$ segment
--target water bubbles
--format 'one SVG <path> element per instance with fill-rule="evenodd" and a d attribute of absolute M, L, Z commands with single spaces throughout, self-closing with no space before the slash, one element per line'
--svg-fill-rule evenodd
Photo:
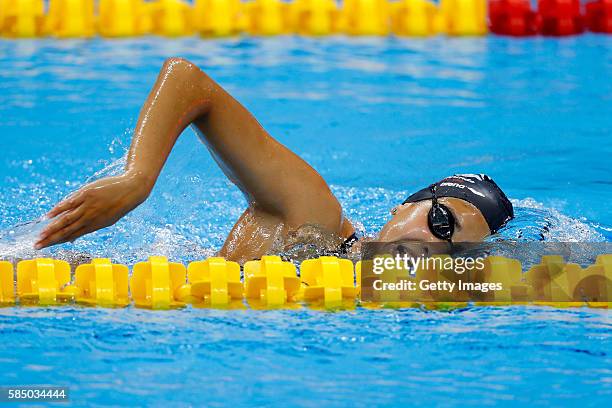
<path fill-rule="evenodd" d="M 39 234 L 50 221 L 45 217 L 28 222 L 16 225 L 6 231 L 0 231 L 0 258 L 15 260 L 15 259 L 35 257 L 39 253 L 34 249 L 34 245 L 38 238 Z"/>
<path fill-rule="evenodd" d="M 172 172 L 163 177 L 152 196 L 141 206 L 113 226 L 83 237 L 72 244 L 66 244 L 45 250 L 44 253 L 69 258 L 88 256 L 110 257 L 117 261 L 128 263 L 136 262 L 155 254 L 186 262 L 214 255 L 222 245 L 233 224 L 246 206 L 241 194 L 222 178 L 203 179 L 195 175 L 184 175 Z M 516 217 L 491 240 L 566 242 L 604 242 L 606 237 L 599 232 L 602 227 L 584 220 L 570 217 L 553 208 L 547 207 L 531 198 L 513 201 Z M 389 218 L 388 211 L 405 197 L 406 193 L 382 188 L 360 188 L 335 185 L 332 189 L 343 205 L 346 216 L 350 219 L 361 236 L 374 236 Z M 8 227 L 0 232 L 0 253 L 3 257 L 20 258 L 40 256 L 40 252 L 34 250 L 33 245 L 39 233 L 48 220 L 37 218 L 32 221 Z M 291 259 L 301 259 L 321 255 L 321 249 L 313 242 L 324 242 L 328 250 L 338 246 L 337 238 L 311 226 L 297 231 L 286 241 L 276 243 L 274 250 Z M 18 210 L 32 206 L 41 209 L 53 202 L 45 193 L 44 187 L 21 189 L 14 196 Z M 117 174 L 123 169 L 124 157 L 99 170 L 88 181 Z M 31 202 L 24 198 L 33 194 L 38 197 Z M 70 182 L 66 184 L 72 191 L 77 183 Z M 8 209 L 0 207 L 4 213 Z"/>
<path fill-rule="evenodd" d="M 509 223 L 507 227 L 500 231 L 500 236 L 505 239 L 510 239 L 522 241 L 574 242 L 602 242 L 606 240 L 604 236 L 598 232 L 594 225 L 583 219 L 570 217 L 553 208 L 547 207 L 532 198 L 528 198 L 521 200 L 511 200 L 515 208 L 515 219 Z"/>

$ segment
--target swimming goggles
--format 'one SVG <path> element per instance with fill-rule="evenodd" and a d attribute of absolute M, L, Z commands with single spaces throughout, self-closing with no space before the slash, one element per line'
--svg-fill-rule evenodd
<path fill-rule="evenodd" d="M 428 225 L 431 232 L 437 238 L 450 242 L 455 228 L 455 218 L 448 207 L 438 202 L 436 191 L 437 186 L 433 185 L 430 189 L 432 196 L 432 206 L 428 214 Z"/>

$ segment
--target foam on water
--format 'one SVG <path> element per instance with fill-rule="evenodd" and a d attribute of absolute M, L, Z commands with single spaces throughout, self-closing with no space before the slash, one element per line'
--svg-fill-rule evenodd
<path fill-rule="evenodd" d="M 50 221 L 44 216 L 36 220 L 30 221 L 17 225 L 4 231 L 0 231 L 0 253 L 3 258 L 11 259 L 20 258 L 25 258 L 38 256 L 38 252 L 33 248 L 41 231 Z"/>

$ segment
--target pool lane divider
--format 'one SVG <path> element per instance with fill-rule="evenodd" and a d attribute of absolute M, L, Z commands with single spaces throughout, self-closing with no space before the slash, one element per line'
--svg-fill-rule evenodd
<path fill-rule="evenodd" d="M 16 299 L 15 300 L 14 279 L 14 275 L 13 266 L 11 262 L 5 261 L 0 261 L 0 304 L 14 304 Z"/>
<path fill-rule="evenodd" d="M 297 268 L 292 263 L 284 261 L 278 256 L 265 256 L 260 260 L 245 262 L 244 269 L 244 295 L 247 300 L 253 300 L 261 302 L 261 306 L 274 307 L 279 307 L 289 303 L 297 301 L 297 296 L 300 290 L 301 283 L 297 275 Z"/>
<path fill-rule="evenodd" d="M 181 263 L 169 262 L 166 257 L 158 256 L 151 256 L 148 261 L 135 264 L 130 282 L 130 287 L 135 306 L 156 309 L 176 308 L 185 306 L 185 302 L 190 294 L 190 288 L 187 283 L 185 266 Z"/>
<path fill-rule="evenodd" d="M 303 292 L 303 299 L 307 302 L 311 302 L 323 299 L 326 304 L 341 304 L 344 299 L 356 299 L 359 294 L 359 288 L 360 280 L 355 280 L 353 264 L 351 260 L 332 257 L 320 257 L 316 259 L 306 260 L 301 263 L 300 270 L 300 277 L 304 285 Z"/>
<path fill-rule="evenodd" d="M 193 302 L 201 302 L 210 304 L 212 306 L 227 306 L 234 300 L 242 300 L 244 288 L 241 279 L 241 269 L 238 263 L 226 260 L 222 257 L 212 257 L 205 260 L 192 262 L 188 266 L 187 270 L 188 276 L 188 280 L 191 285 L 190 294 Z"/>
<path fill-rule="evenodd" d="M 151 256 L 147 261 L 134 264 L 131 279 L 126 265 L 112 263 L 110 259 L 94 259 L 90 263 L 77 266 L 72 281 L 70 265 L 66 261 L 47 258 L 18 261 L 16 281 L 12 263 L 0 260 L 0 305 L 57 305 L 74 303 L 91 306 L 112 307 L 125 307 L 132 303 L 137 307 L 160 310 L 178 308 L 191 304 L 197 307 L 232 308 L 244 308 L 244 299 L 252 309 L 294 308 L 306 303 L 309 307 L 325 309 L 352 308 L 357 304 L 369 308 L 392 307 L 429 307 L 433 308 L 462 307 L 471 304 L 478 306 L 496 306 L 526 304 L 560 307 L 588 307 L 609 308 L 612 303 L 607 301 L 612 293 L 612 253 L 597 256 L 596 263 L 583 269 L 580 265 L 565 262 L 561 256 L 551 255 L 543 256 L 540 262 L 524 273 L 519 260 L 498 256 L 490 256 L 484 259 L 484 269 L 474 271 L 475 282 L 500 282 L 504 289 L 491 291 L 477 301 L 470 301 L 468 293 L 457 288 L 450 298 L 421 288 L 413 291 L 399 290 L 373 291 L 372 279 L 381 278 L 386 282 L 399 282 L 406 277 L 406 270 L 387 269 L 379 276 L 362 276 L 362 272 L 367 269 L 366 261 L 360 261 L 355 264 L 350 260 L 329 256 L 303 261 L 300 266 L 300 277 L 295 265 L 276 256 L 265 256 L 258 260 L 245 263 L 243 281 L 239 264 L 220 257 L 191 262 L 187 267 L 180 263 L 170 262 L 164 256 Z M 432 266 L 417 268 L 414 279 L 457 283 L 462 277 L 451 269 L 437 269 L 435 261 Z M 582 300 L 585 294 L 604 301 L 587 302 Z M 431 258 L 447 258 L 449 255 L 436 255 Z"/>
<path fill-rule="evenodd" d="M 69 286 L 69 290 L 75 295 L 75 302 L 88 305 L 109 306 L 127 306 L 130 302 L 128 285 L 129 279 L 129 267 L 119 264 L 113 264 L 110 259 L 102 258 L 97 259 L 93 259 L 91 263 L 77 266 L 75 273 L 75 277 L 74 284 Z"/>
<path fill-rule="evenodd" d="M 584 5 L 578 0 L 538 0 L 536 9 L 532 9 L 531 0 L 440 0 L 438 5 L 428 0 L 345 0 L 339 5 L 333 0 L 295 0 L 289 3 L 279 0 L 195 0 L 192 4 L 179 0 L 50 0 L 47 12 L 44 0 L 0 0 L 0 35 L 11 38 L 28 38 L 52 36 L 58 38 L 88 38 L 98 35 L 111 38 L 136 37 L 150 34 L 169 37 L 189 36 L 198 34 L 205 37 L 224 37 L 245 34 L 255 36 L 298 35 L 321 36 L 343 34 L 358 36 L 386 36 L 392 34 L 399 36 L 419 37 L 443 34 L 454 36 L 481 36 L 489 33 L 521 37 L 535 35 L 562 36 L 579 34 L 587 30 L 600 33 L 612 33 L 612 0 L 593 0 Z"/>
<path fill-rule="evenodd" d="M 17 268 L 17 292 L 20 302 L 28 304 L 33 304 L 37 303 L 42 305 L 53 304 L 57 302 L 63 302 L 70 301 L 74 296 L 67 286 L 71 280 L 71 268 L 67 261 L 57 260 L 46 258 L 39 258 L 19 262 Z"/>

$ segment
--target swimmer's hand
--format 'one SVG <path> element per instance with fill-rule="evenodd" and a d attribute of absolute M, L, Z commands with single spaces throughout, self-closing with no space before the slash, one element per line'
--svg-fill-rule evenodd
<path fill-rule="evenodd" d="M 82 236 L 113 224 L 144 201 L 147 197 L 152 187 L 140 177 L 125 173 L 125 175 L 100 179 L 81 188 L 56 205 L 46 216 L 52 220 L 49 224 L 41 233 L 34 249 L 39 249 L 53 245 L 73 241 Z"/>

